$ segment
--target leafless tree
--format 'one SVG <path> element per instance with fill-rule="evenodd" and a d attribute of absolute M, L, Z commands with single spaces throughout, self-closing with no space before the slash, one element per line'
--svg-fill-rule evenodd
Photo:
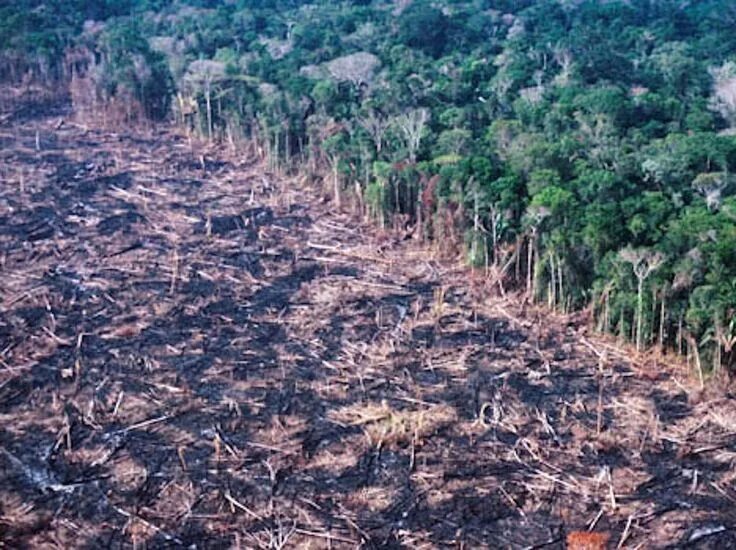
<path fill-rule="evenodd" d="M 335 80 L 342 81 L 350 81 L 355 87 L 365 84 L 370 84 L 377 69 L 381 64 L 378 57 L 368 52 L 358 52 L 353 54 L 336 58 L 326 64 L 327 69 L 329 73 Z"/>
<path fill-rule="evenodd" d="M 560 73 L 555 77 L 555 81 L 562 86 L 566 86 L 569 82 L 572 74 L 573 60 L 572 52 L 567 48 L 561 45 L 557 45 L 553 51 L 554 60 L 560 66 Z"/>
<path fill-rule="evenodd" d="M 370 113 L 363 117 L 358 118 L 358 122 L 362 128 L 364 128 L 371 138 L 375 145 L 377 154 L 380 155 L 382 150 L 385 136 L 390 124 L 388 119 L 375 111 L 371 110 Z"/>
<path fill-rule="evenodd" d="M 527 210 L 526 214 L 529 227 L 529 234 L 527 254 L 527 277 L 526 286 L 528 298 L 533 301 L 536 297 L 537 291 L 537 277 L 535 273 L 535 264 L 539 262 L 539 252 L 538 248 L 539 228 L 544 220 L 550 215 L 549 209 L 542 206 L 530 206 Z"/>
<path fill-rule="evenodd" d="M 404 137 L 409 154 L 409 159 L 412 163 L 416 162 L 416 156 L 421 142 L 422 136 L 425 126 L 429 119 L 429 112 L 425 109 L 420 108 L 409 111 L 397 118 L 396 123 Z"/>
<path fill-rule="evenodd" d="M 708 173 L 699 174 L 693 182 L 693 188 L 701 194 L 705 198 L 707 205 L 710 210 L 716 210 L 720 207 L 722 198 L 722 193 L 728 184 L 729 180 L 728 175 L 720 172 Z"/>
<path fill-rule="evenodd" d="M 636 345 L 637 351 L 641 350 L 642 345 L 643 307 L 643 298 L 644 284 L 651 274 L 655 272 L 664 262 L 665 258 L 662 253 L 643 248 L 639 249 L 634 249 L 629 247 L 619 251 L 619 257 L 625 262 L 631 264 L 633 272 L 637 280 L 637 302 L 636 325 Z"/>
<path fill-rule="evenodd" d="M 213 138 L 212 96 L 215 86 L 224 79 L 226 75 L 224 63 L 212 60 L 196 60 L 190 64 L 184 79 L 186 84 L 194 94 L 201 93 L 204 95 L 207 119 L 208 139 Z"/>
<path fill-rule="evenodd" d="M 722 115 L 724 119 L 728 122 L 732 129 L 736 128 L 736 62 L 727 62 L 723 66 L 709 69 L 714 83 L 713 96 L 711 100 L 711 106 Z"/>

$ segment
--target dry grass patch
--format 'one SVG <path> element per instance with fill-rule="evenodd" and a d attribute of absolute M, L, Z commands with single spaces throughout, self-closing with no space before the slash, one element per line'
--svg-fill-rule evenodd
<path fill-rule="evenodd" d="M 401 410 L 393 408 L 385 401 L 380 403 L 359 403 L 347 406 L 332 412 L 329 416 L 331 420 L 346 426 L 362 426 L 366 438 L 370 446 L 378 448 L 411 444 L 417 446 L 421 445 L 424 439 L 431 437 L 439 430 L 457 421 L 457 414 L 452 407 L 445 405 L 434 405 L 418 410 Z"/>

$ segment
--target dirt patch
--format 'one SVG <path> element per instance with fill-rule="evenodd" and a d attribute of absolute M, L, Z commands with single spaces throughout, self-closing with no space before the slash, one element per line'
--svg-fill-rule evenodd
<path fill-rule="evenodd" d="M 431 250 L 380 232 L 324 204 L 316 193 L 223 150 L 196 149 L 176 133 L 120 134 L 59 123 L 57 107 L 50 117 L 21 114 L 3 119 L 0 197 L 0 543 L 8 547 L 297 547 L 301 548 L 404 547 L 562 548 L 567 535 L 593 529 L 623 547 L 736 547 L 734 471 L 736 456 L 736 407 L 730 393 L 697 393 L 683 375 L 653 363 L 637 364 L 572 320 L 532 311 L 495 296 L 462 268 L 436 262 Z"/>

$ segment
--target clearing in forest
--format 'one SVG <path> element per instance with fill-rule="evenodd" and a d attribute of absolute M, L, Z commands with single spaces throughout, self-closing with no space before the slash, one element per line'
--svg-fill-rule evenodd
<path fill-rule="evenodd" d="M 250 160 L 235 161 L 214 149 L 196 153 L 183 137 L 165 131 L 135 134 L 85 129 L 51 116 L 31 118 L 5 116 L 0 139 L 0 547 L 301 548 L 408 547 L 562 548 L 568 532 L 589 529 L 610 534 L 611 547 L 736 547 L 736 406 L 726 390 L 696 392 L 685 375 L 651 362 L 637 364 L 572 319 L 545 314 L 497 297 L 463 267 L 434 261 L 429 251 L 336 212 L 317 191 L 268 173 Z"/>

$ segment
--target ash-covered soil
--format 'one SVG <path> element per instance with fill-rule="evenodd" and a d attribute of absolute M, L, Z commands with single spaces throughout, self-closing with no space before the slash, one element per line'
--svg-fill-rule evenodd
<path fill-rule="evenodd" d="M 0 547 L 15 548 L 562 548 L 569 532 L 590 530 L 610 534 L 610 548 L 736 547 L 736 406 L 728 389 L 714 386 L 703 392 L 687 373 L 648 358 L 631 359 L 572 318 L 540 313 L 484 284 L 483 275 L 437 260 L 431 249 L 377 229 L 333 208 L 315 189 L 265 171 L 261 164 L 224 146 L 204 148 L 171 131 L 133 132 L 86 129 L 63 119 L 59 109 L 48 115 L 2 116 L 0 130 Z"/>

